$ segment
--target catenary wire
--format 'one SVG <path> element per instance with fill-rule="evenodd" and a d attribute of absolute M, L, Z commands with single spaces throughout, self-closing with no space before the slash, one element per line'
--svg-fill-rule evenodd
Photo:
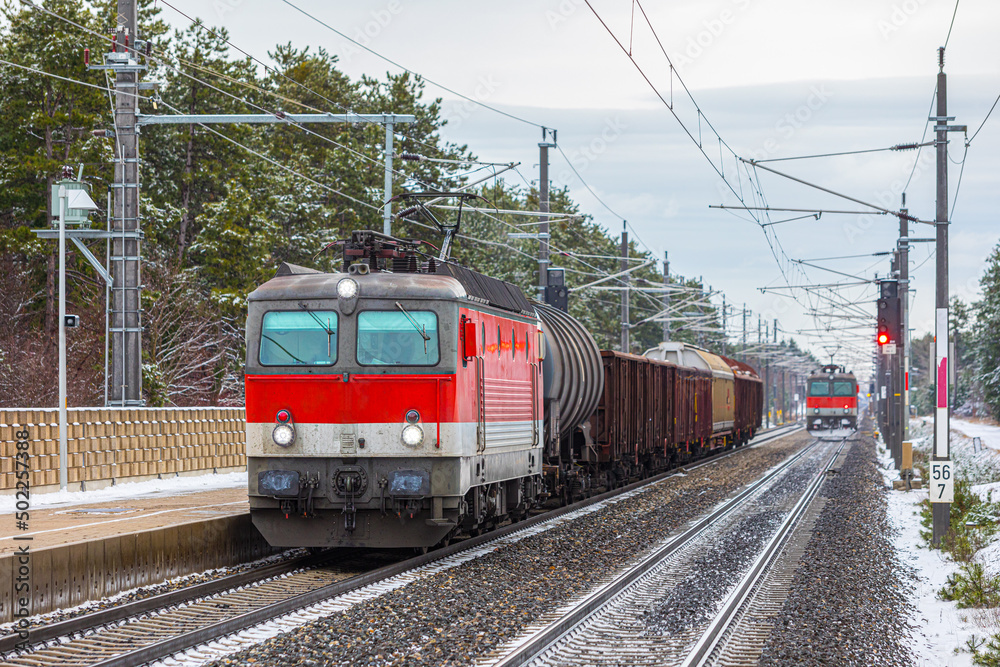
<path fill-rule="evenodd" d="M 406 72 L 419 77 L 437 87 L 472 103 L 522 123 L 536 127 L 546 129 L 545 126 L 493 107 L 473 98 L 467 96 L 409 69 L 353 39 L 344 33 L 334 28 L 317 17 L 304 10 L 287 0 L 280 1 L 336 34 L 349 41 L 375 56 Z"/>
<path fill-rule="evenodd" d="M 185 72 L 168 62 L 166 57 L 146 56 L 157 61 L 181 75 L 246 105 L 271 115 L 276 115 L 274 112 L 218 87 L 204 80 Z M 284 116 L 282 124 L 290 125 L 307 133 L 345 150 L 356 157 L 380 165 L 384 164 L 380 161 L 310 129 Z M 20 1 L 37 10 L 42 11 L 79 29 L 93 35 L 111 41 L 108 37 L 58 14 L 44 7 L 39 6 L 25 0 Z M 412 180 L 427 187 L 435 187 L 418 178 L 395 169 L 391 169 L 392 174 L 403 181 Z M 125 47 L 129 50 L 138 53 L 134 47 Z M 205 124 L 197 123 L 203 128 Z"/>
<path fill-rule="evenodd" d="M 327 97 L 310 87 L 290 77 L 284 73 L 270 66 L 237 45 L 231 40 L 218 34 L 199 20 L 190 16 L 165 0 L 160 0 L 163 4 L 190 21 L 215 38 L 220 39 L 239 52 L 258 64 L 271 74 L 282 78 L 339 109 L 346 112 L 352 111 L 349 106 L 337 102 Z M 401 137 L 430 148 L 437 149 L 434 145 L 411 136 L 394 128 L 394 133 Z M 325 111 L 305 105 L 301 102 L 295 102 L 320 113 L 325 113 Z M 380 125 L 374 121 L 365 120 L 364 122 Z"/>
<path fill-rule="evenodd" d="M 1000 101 L 1000 93 L 994 102 L 986 116 L 980 125 L 970 138 L 969 138 L 967 143 L 971 144 L 971 143 L 975 138 L 983 127 L 990 116 Z"/>
<path fill-rule="evenodd" d="M 349 200 L 381 212 L 382 208 L 355 198 L 343 192 L 319 182 L 278 162 L 203 124 L 198 123 L 205 129 L 213 133 L 258 157 L 290 173 Z M 67 82 L 105 91 L 118 92 L 112 89 L 62 76 L 45 71 L 0 59 L 0 64 L 8 65 Z M 161 100 L 160 102 L 173 111 L 179 113 L 178 109 Z M 143 99 L 140 95 L 132 93 L 122 93 Z"/>
<path fill-rule="evenodd" d="M 951 36 L 957 14 L 958 9 L 960 0 L 956 0 L 955 6 L 949 27 L 944 45 L 944 47 L 946 50 Z"/>

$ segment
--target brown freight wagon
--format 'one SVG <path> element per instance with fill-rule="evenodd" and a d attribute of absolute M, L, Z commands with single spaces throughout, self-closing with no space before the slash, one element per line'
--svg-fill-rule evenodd
<path fill-rule="evenodd" d="M 762 424 L 763 412 L 763 384 L 761 379 L 754 368 L 742 362 L 726 357 L 722 357 L 734 371 L 736 407 L 733 441 L 737 445 L 742 445 L 751 440 Z"/>
<path fill-rule="evenodd" d="M 696 455 L 711 442 L 713 422 L 712 412 L 712 377 L 710 371 L 678 365 L 673 402 L 674 420 L 673 440 L 680 455 L 680 461 L 686 460 L 690 456 Z"/>
<path fill-rule="evenodd" d="M 610 462 L 616 475 L 623 478 L 664 469 L 686 460 L 710 439 L 712 426 L 711 411 L 711 376 L 708 372 L 635 355 L 605 350 L 601 354 L 604 371 L 604 386 L 597 409 L 591 419 L 591 433 L 601 462 Z"/>
<path fill-rule="evenodd" d="M 676 367 L 672 364 L 650 360 L 640 356 L 605 350 L 601 350 L 601 355 L 604 372 L 604 385 L 597 408 L 591 419 L 591 433 L 599 454 L 599 461 L 612 464 L 612 469 L 616 476 L 624 478 L 639 474 L 645 469 L 649 471 L 667 467 L 674 457 L 671 439 L 673 394 Z"/>

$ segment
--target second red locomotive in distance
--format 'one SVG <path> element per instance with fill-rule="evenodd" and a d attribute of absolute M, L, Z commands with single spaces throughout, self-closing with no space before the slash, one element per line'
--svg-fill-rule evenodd
<path fill-rule="evenodd" d="M 845 428 L 855 429 L 857 425 L 859 388 L 855 375 L 845 371 L 844 367 L 830 363 L 807 377 L 806 385 L 806 413 L 807 425 L 810 430 Z"/>

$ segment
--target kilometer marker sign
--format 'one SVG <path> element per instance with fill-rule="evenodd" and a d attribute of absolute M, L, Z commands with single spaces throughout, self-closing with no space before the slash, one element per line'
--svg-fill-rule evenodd
<path fill-rule="evenodd" d="M 932 461 L 931 465 L 929 491 L 930 501 L 933 503 L 954 503 L 954 480 L 952 464 L 951 460 L 944 461 Z"/>

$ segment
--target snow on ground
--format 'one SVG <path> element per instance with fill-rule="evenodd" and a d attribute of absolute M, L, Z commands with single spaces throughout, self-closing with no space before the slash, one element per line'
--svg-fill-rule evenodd
<path fill-rule="evenodd" d="M 956 419 L 950 419 L 951 435 L 950 441 L 951 457 L 960 476 L 975 485 L 986 484 L 1000 480 L 1000 427 L 974 423 Z M 909 435 L 914 444 L 914 449 L 931 450 L 933 439 L 933 418 L 923 417 L 910 422 Z M 981 437 L 984 448 L 978 451 L 974 446 L 973 437 Z"/>
<path fill-rule="evenodd" d="M 210 490 L 245 487 L 247 483 L 247 472 L 233 472 L 232 473 L 174 477 L 136 482 L 124 482 L 98 490 L 78 491 L 62 491 L 40 494 L 31 494 L 31 508 L 86 505 L 132 499 L 171 496 Z M 12 495 L 0 497 L 0 513 L 9 513 L 15 510 L 16 497 Z"/>
<path fill-rule="evenodd" d="M 1000 450 L 1000 426 L 963 420 L 952 417 L 950 420 L 950 427 L 953 432 L 957 431 L 968 438 L 980 437 L 983 444 L 995 450 Z"/>
<path fill-rule="evenodd" d="M 915 607 L 913 636 L 919 665 L 945 665 L 951 667 L 972 666 L 972 657 L 967 648 L 967 642 L 973 635 L 982 640 L 1000 629 L 996 610 L 979 611 L 958 609 L 956 603 L 938 599 L 937 594 L 944 586 L 949 575 L 959 571 L 960 566 L 939 551 L 928 548 L 920 535 L 921 528 L 919 502 L 926 497 L 926 490 L 891 491 L 888 496 L 888 513 L 896 531 L 896 546 L 901 562 L 914 568 L 915 572 L 912 600 Z M 975 483 L 973 489 L 986 500 L 992 494 L 994 500 L 1000 500 L 1000 427 L 951 419 L 951 455 L 960 476 Z M 910 422 L 909 438 L 913 441 L 915 450 L 928 450 L 933 444 L 933 419 L 921 418 Z M 1000 540 L 977 552 L 975 560 L 983 564 L 986 572 L 1000 574 Z M 880 438 L 879 463 L 888 487 L 898 476 Z M 972 437 L 980 437 L 986 448 L 974 451 Z"/>
<path fill-rule="evenodd" d="M 949 575 L 959 570 L 959 566 L 937 550 L 927 549 L 919 535 L 921 529 L 918 503 L 926 496 L 923 491 L 895 491 L 888 495 L 888 512 L 896 531 L 896 546 L 901 562 L 916 570 L 911 599 L 916 609 L 910 623 L 916 626 L 913 631 L 914 649 L 918 665 L 927 666 L 972 667 L 971 653 L 965 652 L 956 654 L 955 649 L 965 649 L 967 639 L 974 634 L 981 636 L 986 632 L 971 623 L 966 610 L 959 610 L 954 602 L 941 601 L 937 597 L 937 592 L 944 586 Z"/>

